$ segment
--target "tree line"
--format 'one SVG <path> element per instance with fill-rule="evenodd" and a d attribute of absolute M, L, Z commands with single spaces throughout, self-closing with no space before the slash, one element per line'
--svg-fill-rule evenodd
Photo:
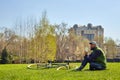
<path fill-rule="evenodd" d="M 53 61 L 55 60 L 59 61 L 70 60 L 76 61 L 74 60 L 82 60 L 83 57 L 86 50 L 86 48 L 89 53 L 89 40 L 81 36 L 77 36 L 74 31 L 73 29 L 69 29 L 68 25 L 66 23 L 56 24 L 50 24 L 49 20 L 47 19 L 46 12 L 44 12 L 39 22 L 35 22 L 35 21 L 30 19 L 25 22 L 20 22 L 16 24 L 13 28 L 14 29 L 2 28 L 0 31 L 0 63 L 4 63 L 2 64 L 9 63 L 31 63 L 46 62 L 49 60 Z M 101 44 L 103 45 L 102 47 L 106 52 L 107 53 L 106 55 L 108 56 L 112 54 L 115 58 L 116 50 L 116 45 L 115 41 L 111 38 L 107 38 L 106 40 L 105 38 L 105 44 Z M 100 40 L 99 37 L 98 39 Z"/>

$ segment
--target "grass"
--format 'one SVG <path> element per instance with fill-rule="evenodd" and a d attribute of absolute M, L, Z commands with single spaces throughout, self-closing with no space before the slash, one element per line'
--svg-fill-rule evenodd
<path fill-rule="evenodd" d="M 107 66 L 108 66 L 107 70 L 99 71 L 91 71 L 85 70 L 89 67 L 87 65 L 84 70 L 80 72 L 78 70 L 77 72 L 70 70 L 56 70 L 55 68 L 49 69 L 35 70 L 37 69 L 31 70 L 33 69 L 28 69 L 26 68 L 27 64 L 10 64 L 0 65 L 0 80 L 119 80 L 120 78 L 120 63 L 108 63 Z M 72 65 L 80 65 L 78 64 L 72 63 Z"/>

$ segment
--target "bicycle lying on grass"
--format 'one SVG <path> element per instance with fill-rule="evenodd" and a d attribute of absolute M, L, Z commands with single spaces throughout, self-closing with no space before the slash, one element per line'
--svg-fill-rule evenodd
<path fill-rule="evenodd" d="M 26 67 L 29 69 L 46 69 L 53 68 L 57 68 L 57 70 L 64 69 L 68 69 L 66 70 L 70 69 L 69 61 L 68 61 L 65 63 L 52 63 L 52 61 L 48 61 L 48 63 L 41 63 L 31 64 Z"/>

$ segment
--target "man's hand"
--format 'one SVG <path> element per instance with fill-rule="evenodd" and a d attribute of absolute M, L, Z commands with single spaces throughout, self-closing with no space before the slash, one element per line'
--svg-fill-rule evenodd
<path fill-rule="evenodd" d="M 88 48 L 86 46 L 85 50 L 84 54 L 85 52 L 85 55 L 88 55 Z"/>
<path fill-rule="evenodd" d="M 85 55 L 88 55 L 88 52 L 85 51 L 85 53 L 84 51 Z"/>

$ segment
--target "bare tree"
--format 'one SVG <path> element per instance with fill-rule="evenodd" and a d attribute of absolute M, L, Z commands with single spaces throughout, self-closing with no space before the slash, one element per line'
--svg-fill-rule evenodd
<path fill-rule="evenodd" d="M 117 52 L 116 48 L 116 44 L 114 40 L 111 38 L 105 38 L 105 44 L 104 44 L 106 48 L 106 54 L 108 58 L 115 58 L 115 56 Z"/>
<path fill-rule="evenodd" d="M 68 35 L 67 31 L 68 32 L 67 28 L 67 24 L 63 23 L 59 24 L 61 25 L 56 25 L 56 40 L 57 50 L 56 59 L 59 60 L 63 61 L 64 60 L 66 56 L 65 55 L 65 50 L 67 46 L 66 47 L 67 41 L 67 33 Z"/>

